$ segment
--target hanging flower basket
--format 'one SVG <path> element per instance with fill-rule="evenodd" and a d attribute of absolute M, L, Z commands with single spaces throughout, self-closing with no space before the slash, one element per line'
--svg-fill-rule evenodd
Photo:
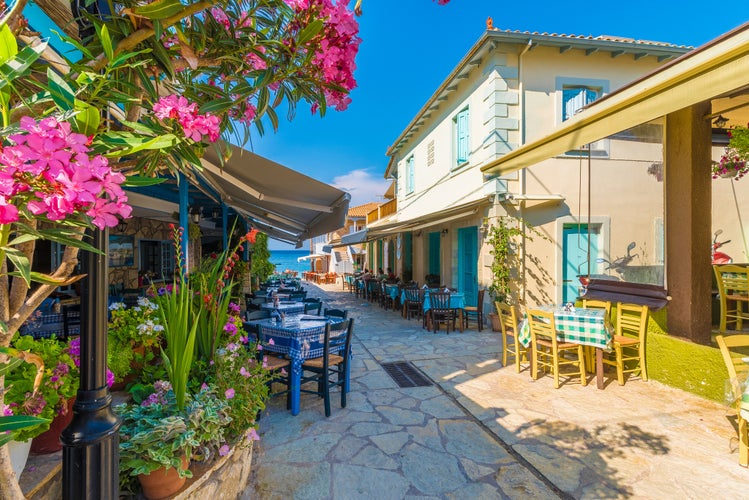
<path fill-rule="evenodd" d="M 733 178 L 737 181 L 749 172 L 749 128 L 745 127 L 735 127 L 728 131 L 729 138 L 729 142 L 725 149 L 723 154 L 718 162 L 713 162 L 712 167 L 712 178 Z"/>

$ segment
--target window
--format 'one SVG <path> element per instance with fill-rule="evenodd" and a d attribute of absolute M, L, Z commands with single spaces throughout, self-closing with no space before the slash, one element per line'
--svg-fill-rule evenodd
<path fill-rule="evenodd" d="M 562 91 L 562 121 L 566 121 L 576 114 L 586 106 L 596 100 L 601 95 L 601 88 L 596 88 L 584 86 L 565 86 Z"/>
<path fill-rule="evenodd" d="M 406 194 L 411 194 L 414 190 L 414 176 L 415 178 L 414 169 L 414 157 L 412 154 L 406 161 Z"/>
<path fill-rule="evenodd" d="M 462 110 L 453 118 L 455 134 L 455 142 L 456 164 L 458 166 L 468 162 L 470 149 L 469 148 L 469 111 L 467 107 Z"/>

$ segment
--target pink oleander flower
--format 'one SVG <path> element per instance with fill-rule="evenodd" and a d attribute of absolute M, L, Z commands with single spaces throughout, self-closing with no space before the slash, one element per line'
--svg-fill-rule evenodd
<path fill-rule="evenodd" d="M 174 95 L 170 95 L 159 99 L 153 106 L 153 110 L 155 115 L 159 120 L 163 121 L 168 119 L 177 120 L 183 130 L 185 137 L 197 142 L 205 140 L 209 142 L 215 142 L 220 137 L 220 121 L 218 117 L 209 113 L 202 115 L 197 113 L 197 103 L 190 103 L 185 97 Z"/>
<path fill-rule="evenodd" d="M 0 223 L 7 224 L 18 221 L 21 216 L 20 208 L 24 207 L 28 214 L 56 221 L 83 214 L 88 215 L 94 225 L 102 229 L 115 226 L 121 218 L 129 218 L 131 210 L 121 186 L 125 179 L 122 174 L 112 171 L 106 159 L 100 155 L 89 157 L 88 136 L 71 132 L 70 124 L 50 117 L 37 121 L 25 115 L 20 121 L 21 133 L 8 135 L 10 143 L 0 150 Z"/>

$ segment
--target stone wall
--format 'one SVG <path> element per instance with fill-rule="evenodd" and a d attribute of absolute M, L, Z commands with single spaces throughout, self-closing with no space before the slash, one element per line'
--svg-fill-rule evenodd
<path fill-rule="evenodd" d="M 227 455 L 216 460 L 208 465 L 192 464 L 190 469 L 193 473 L 193 478 L 189 479 L 181 490 L 171 498 L 175 500 L 202 499 L 219 499 L 238 498 L 247 486 L 250 477 L 253 446 L 231 449 Z M 21 477 L 21 487 L 28 500 L 57 500 L 62 498 L 61 463 L 61 451 L 54 454 L 30 457 L 25 471 Z"/>

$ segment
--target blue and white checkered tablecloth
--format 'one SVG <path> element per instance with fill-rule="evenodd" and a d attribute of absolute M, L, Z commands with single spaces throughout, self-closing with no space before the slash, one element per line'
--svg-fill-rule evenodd
<path fill-rule="evenodd" d="M 264 304 L 260 305 L 264 309 L 271 310 L 275 309 L 281 313 L 288 314 L 300 314 L 304 312 L 304 302 L 280 302 L 278 307 L 274 307 L 273 302 Z"/>

